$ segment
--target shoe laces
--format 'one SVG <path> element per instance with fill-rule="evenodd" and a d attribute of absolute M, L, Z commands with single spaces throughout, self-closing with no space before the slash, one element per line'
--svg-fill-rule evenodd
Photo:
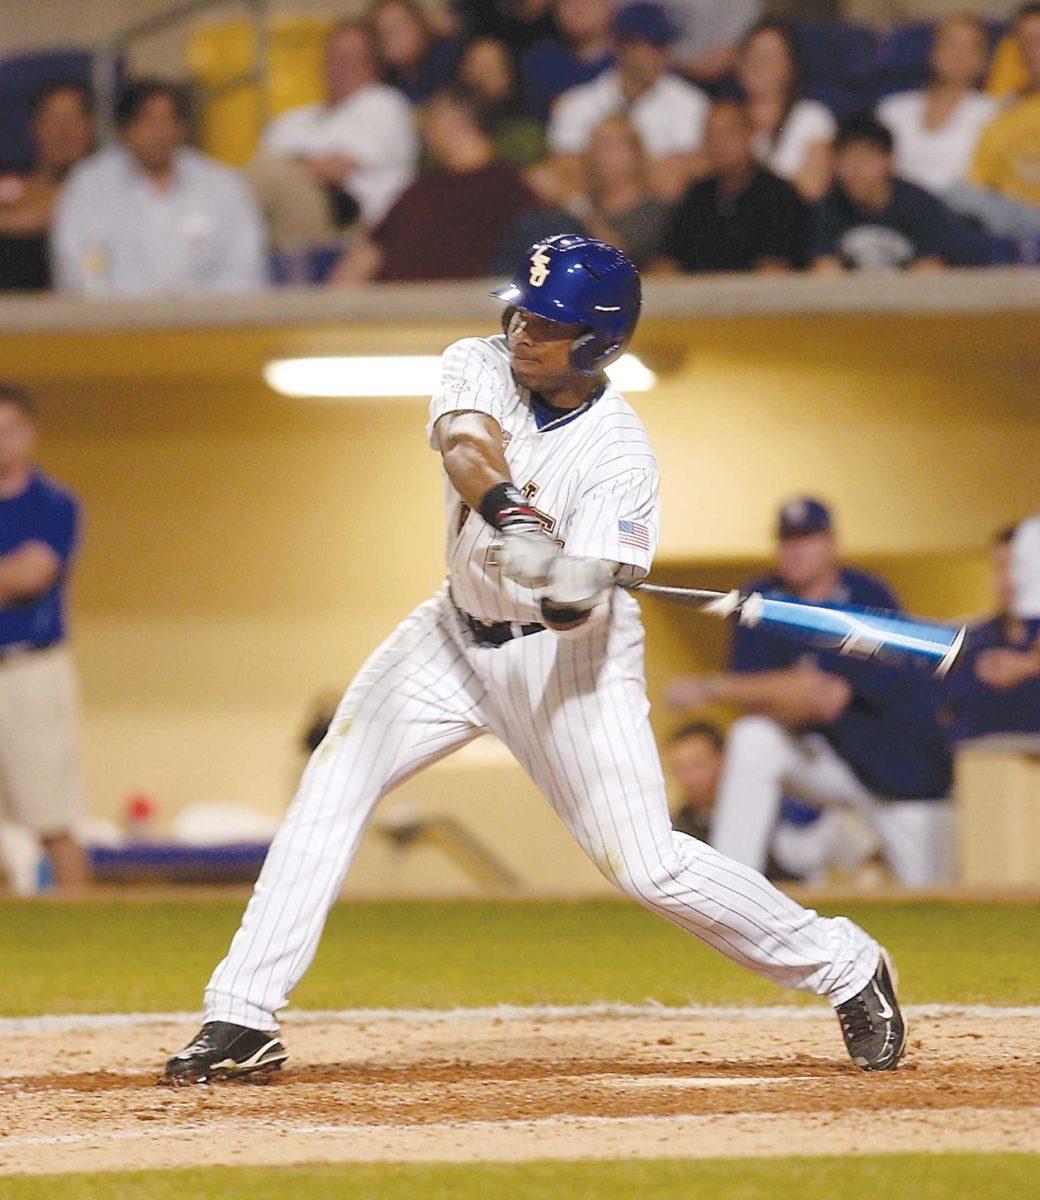
<path fill-rule="evenodd" d="M 857 1041 L 874 1033 L 874 1029 L 869 1010 L 864 1000 L 857 996 L 840 1007 L 839 1018 L 846 1040 Z"/>

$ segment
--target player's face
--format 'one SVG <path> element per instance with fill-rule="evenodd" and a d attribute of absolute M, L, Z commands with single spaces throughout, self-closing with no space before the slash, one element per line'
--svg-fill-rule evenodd
<path fill-rule="evenodd" d="M 63 172 L 90 152 L 94 138 L 94 121 L 86 109 L 81 95 L 72 89 L 53 93 L 40 108 L 33 120 L 33 133 L 39 162 L 48 168 Z"/>
<path fill-rule="evenodd" d="M 713 806 L 724 757 L 709 738 L 699 734 L 689 736 L 671 744 L 668 753 L 671 771 L 680 789 L 683 802 L 704 810 L 710 810 Z"/>
<path fill-rule="evenodd" d="M 582 326 L 554 322 L 518 308 L 512 316 L 507 333 L 513 375 L 521 386 L 537 392 L 550 392 L 573 380 L 575 373 L 569 358 L 572 343 L 582 332 Z"/>
<path fill-rule="evenodd" d="M 826 577 L 837 565 L 837 549 L 833 534 L 829 532 L 817 532 L 780 539 L 778 550 L 778 572 L 786 584 L 797 592 L 812 587 Z"/>
<path fill-rule="evenodd" d="M 0 401 L 0 476 L 24 471 L 31 463 L 36 443 L 35 430 L 33 424 L 17 405 L 7 402 Z"/>

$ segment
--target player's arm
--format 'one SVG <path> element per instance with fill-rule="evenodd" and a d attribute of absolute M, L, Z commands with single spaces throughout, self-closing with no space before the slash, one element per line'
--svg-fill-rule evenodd
<path fill-rule="evenodd" d="M 27 602 L 45 594 L 57 580 L 61 572 L 61 560 L 53 548 L 42 541 L 30 540 L 8 553 L 0 556 L 0 606 Z"/>
<path fill-rule="evenodd" d="M 535 588 L 545 586 L 552 562 L 558 554 L 558 546 L 546 534 L 538 515 L 514 484 L 505 457 L 501 427 L 492 416 L 478 411 L 457 411 L 442 415 L 433 428 L 444 467 L 455 490 L 466 504 L 501 533 L 496 560 L 502 573 L 523 586 Z"/>
<path fill-rule="evenodd" d="M 669 689 L 669 701 L 676 707 L 695 708 L 714 703 L 727 704 L 744 712 L 768 716 L 789 728 L 833 723 L 851 700 L 851 691 L 845 679 L 822 671 L 812 663 L 803 662 L 786 669 L 685 677 L 674 680 Z"/>

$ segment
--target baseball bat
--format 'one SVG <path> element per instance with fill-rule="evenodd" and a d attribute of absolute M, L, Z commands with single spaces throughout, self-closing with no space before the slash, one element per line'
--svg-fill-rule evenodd
<path fill-rule="evenodd" d="M 734 620 L 741 625 L 761 628 L 812 647 L 834 650 L 841 654 L 866 659 L 873 658 L 888 665 L 925 670 L 938 677 L 945 677 L 958 659 L 967 629 L 886 610 L 816 604 L 766 597 L 757 592 L 744 594 L 736 590 L 721 592 L 637 582 L 631 590 L 695 606 L 702 611 Z"/>

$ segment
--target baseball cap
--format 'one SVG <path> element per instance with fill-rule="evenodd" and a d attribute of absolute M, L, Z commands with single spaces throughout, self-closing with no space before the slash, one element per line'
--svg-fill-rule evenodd
<path fill-rule="evenodd" d="M 615 16 L 612 27 L 614 38 L 619 41 L 644 41 L 662 48 L 674 41 L 677 35 L 677 31 L 666 11 L 659 4 L 643 0 L 639 2 L 629 3 L 620 9 Z"/>
<path fill-rule="evenodd" d="M 830 531 L 833 526 L 831 513 L 827 505 L 820 500 L 812 497 L 798 497 L 783 504 L 778 511 L 777 536 L 781 539 L 806 535 L 814 533 Z"/>

